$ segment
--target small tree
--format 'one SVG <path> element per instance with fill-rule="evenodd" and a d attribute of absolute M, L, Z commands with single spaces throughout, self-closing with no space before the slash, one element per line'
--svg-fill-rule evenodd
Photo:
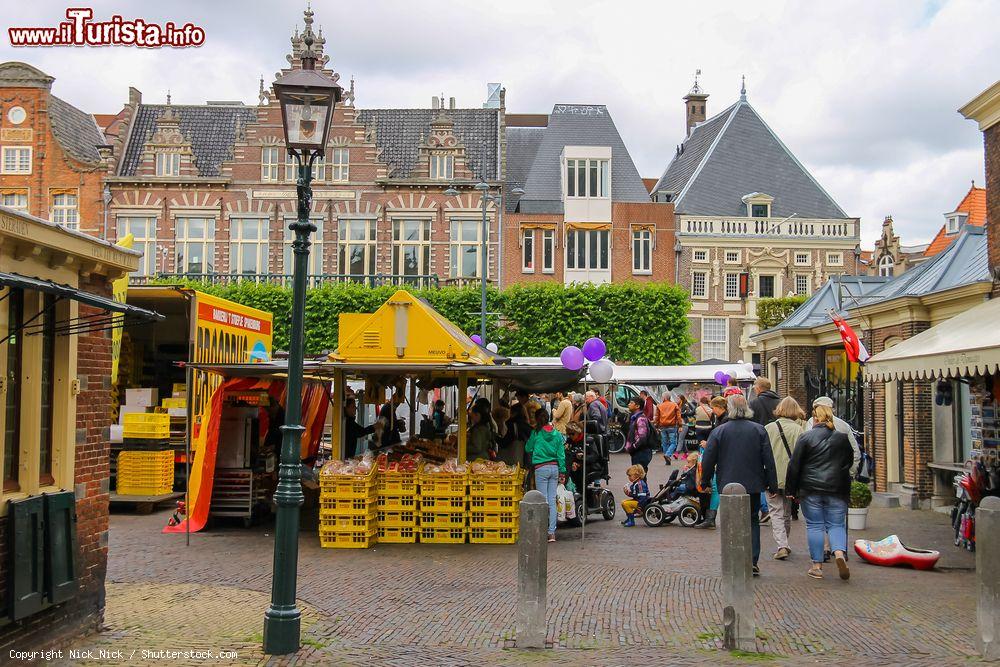
<path fill-rule="evenodd" d="M 757 301 L 757 314 L 759 325 L 762 330 L 771 328 L 778 325 L 786 319 L 801 305 L 809 298 L 805 296 L 792 296 L 777 298 L 765 298 Z"/>
<path fill-rule="evenodd" d="M 856 509 L 867 508 L 870 504 L 872 500 L 872 494 L 868 485 L 858 481 L 852 481 L 850 491 L 849 507 Z"/>

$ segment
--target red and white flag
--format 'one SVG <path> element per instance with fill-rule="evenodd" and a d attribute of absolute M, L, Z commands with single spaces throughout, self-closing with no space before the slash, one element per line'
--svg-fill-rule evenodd
<path fill-rule="evenodd" d="M 855 332 L 847 322 L 833 311 L 830 311 L 829 315 L 836 326 L 843 340 L 848 358 L 851 362 L 860 363 L 865 363 L 871 356 Z"/>

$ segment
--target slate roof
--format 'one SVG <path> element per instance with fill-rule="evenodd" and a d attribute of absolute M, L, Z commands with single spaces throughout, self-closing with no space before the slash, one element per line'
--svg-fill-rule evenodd
<path fill-rule="evenodd" d="M 523 187 L 526 191 L 519 201 L 508 200 L 509 208 L 523 213 L 554 214 L 563 213 L 561 156 L 566 146 L 602 146 L 611 148 L 611 199 L 617 202 L 650 202 L 649 194 L 605 105 L 578 105 L 556 104 L 545 127 L 533 128 L 516 127 L 507 129 L 507 185 Z"/>
<path fill-rule="evenodd" d="M 53 133 L 61 148 L 72 158 L 89 165 L 100 164 L 101 156 L 96 147 L 107 143 L 93 117 L 55 96 L 49 95 L 48 115 Z"/>
<path fill-rule="evenodd" d="M 245 125 L 256 120 L 256 108 L 237 105 L 171 105 L 171 109 L 179 118 L 181 132 L 190 142 L 200 177 L 218 177 L 221 173 L 221 166 L 224 161 L 232 159 L 238 123 Z M 154 132 L 156 120 L 166 111 L 168 105 L 140 105 L 134 121 L 128 145 L 125 150 L 120 170 L 121 176 L 133 176 L 142 158 L 143 147 Z"/>
<path fill-rule="evenodd" d="M 417 163 L 421 138 L 429 135 L 431 122 L 442 112 L 434 109 L 368 109 L 358 111 L 358 121 L 367 126 L 374 126 L 376 144 L 382 151 L 380 159 L 396 169 L 389 175 L 393 178 L 407 178 Z M 455 109 L 445 111 L 446 115 L 454 121 L 454 133 L 465 146 L 467 163 L 478 178 L 490 181 L 497 181 L 499 113 L 498 109 Z"/>
<path fill-rule="evenodd" d="M 826 312 L 831 309 L 842 311 L 854 307 L 857 303 L 865 304 L 870 301 L 869 296 L 892 279 L 887 277 L 867 276 L 845 276 L 836 279 L 830 279 L 805 302 L 800 306 L 783 322 L 767 331 L 795 329 L 807 329 L 832 322 Z M 842 303 L 837 302 L 837 292 L 838 282 L 841 286 Z"/>
<path fill-rule="evenodd" d="M 773 196 L 772 217 L 785 217 L 794 214 L 799 218 L 845 219 L 849 217 L 833 200 L 780 140 L 748 102 L 742 97 L 737 102 L 712 118 L 695 126 L 657 183 L 653 193 L 662 190 L 678 193 L 672 199 L 677 213 L 719 216 L 746 216 L 746 207 L 741 198 L 746 194 L 760 192 Z"/>

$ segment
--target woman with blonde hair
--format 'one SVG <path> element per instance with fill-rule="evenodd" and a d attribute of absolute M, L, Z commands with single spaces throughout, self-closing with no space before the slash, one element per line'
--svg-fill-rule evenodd
<path fill-rule="evenodd" d="M 824 553 L 824 537 L 828 536 L 830 544 L 841 579 L 846 580 L 851 576 L 846 561 L 847 538 L 846 519 L 851 480 L 850 472 L 853 461 L 853 452 L 847 436 L 835 429 L 832 409 L 825 405 L 813 405 L 813 427 L 800 436 L 787 467 L 785 486 L 786 495 L 798 500 L 806 522 L 809 549 L 812 565 L 807 573 L 811 578 L 821 579 Z"/>
<path fill-rule="evenodd" d="M 785 492 L 785 483 L 787 468 L 798 439 L 803 433 L 804 412 L 796 400 L 789 396 L 781 400 L 773 410 L 774 420 L 765 425 L 775 462 L 775 467 L 779 488 L 777 494 L 767 494 L 766 500 L 769 511 L 772 533 L 778 549 L 772 558 L 776 560 L 786 560 L 791 552 L 788 540 L 791 524 L 792 502 Z"/>

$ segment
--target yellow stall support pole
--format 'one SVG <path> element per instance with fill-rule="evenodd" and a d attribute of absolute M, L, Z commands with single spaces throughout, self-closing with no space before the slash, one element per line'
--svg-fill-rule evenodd
<path fill-rule="evenodd" d="M 335 369 L 334 372 L 332 406 L 333 411 L 332 420 L 332 438 L 331 457 L 338 459 L 343 459 L 345 454 L 344 441 L 344 431 L 343 427 L 344 417 L 344 392 L 345 388 L 344 375 L 342 369 Z"/>
<path fill-rule="evenodd" d="M 458 374 L 458 422 L 459 426 L 458 431 L 458 459 L 459 463 L 464 463 L 467 459 L 467 441 L 468 419 L 467 412 L 468 390 L 468 378 L 466 373 L 462 372 Z"/>

